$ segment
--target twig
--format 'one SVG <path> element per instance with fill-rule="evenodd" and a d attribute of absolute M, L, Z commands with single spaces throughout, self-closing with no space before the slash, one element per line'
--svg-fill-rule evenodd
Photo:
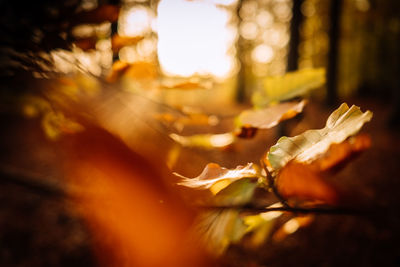
<path fill-rule="evenodd" d="M 312 208 L 290 207 L 264 207 L 266 208 L 260 207 L 256 207 L 245 205 L 240 206 L 240 205 L 234 206 L 236 205 L 230 206 L 221 206 L 215 205 L 217 206 L 201 206 L 198 208 L 207 209 L 239 209 L 243 211 L 258 213 L 270 212 L 274 212 L 279 211 L 283 212 L 300 213 L 307 214 L 311 213 L 316 214 L 326 214 L 349 215 L 364 215 L 368 214 L 368 211 L 359 210 L 355 209 L 341 207 L 331 208 L 326 208 L 318 207 Z"/>
<path fill-rule="evenodd" d="M 263 160 L 261 160 L 261 165 L 265 172 L 266 172 L 266 176 L 268 183 L 269 186 L 272 190 L 274 194 L 282 204 L 285 208 L 292 208 L 287 202 L 285 198 L 281 195 L 275 185 L 275 183 L 274 179 L 268 169 Z"/>

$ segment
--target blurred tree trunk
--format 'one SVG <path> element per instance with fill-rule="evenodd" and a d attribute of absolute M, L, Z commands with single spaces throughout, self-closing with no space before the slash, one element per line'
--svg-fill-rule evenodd
<path fill-rule="evenodd" d="M 294 2 L 293 0 L 292 13 L 292 18 L 290 26 L 290 38 L 288 58 L 287 67 L 287 71 L 294 71 L 298 69 L 298 64 L 299 52 L 298 48 L 300 43 L 300 26 L 302 22 L 303 18 L 301 11 L 301 7 L 303 3 L 303 0 L 295 0 Z"/>
<path fill-rule="evenodd" d="M 245 41 L 243 37 L 239 34 L 237 44 L 236 49 L 237 47 L 237 58 L 239 62 L 240 68 L 237 78 L 236 98 L 237 102 L 242 103 L 246 100 L 246 66 L 244 57 L 245 53 L 244 54 L 245 48 Z M 243 3 L 243 0 L 239 0 L 237 5 L 236 14 L 238 20 L 237 27 L 238 31 L 241 24 L 242 20 L 239 13 Z"/>
<path fill-rule="evenodd" d="M 340 18 L 341 14 L 342 0 L 335 0 L 331 1 L 330 14 L 329 42 L 328 64 L 327 69 L 327 98 L 326 100 L 328 105 L 335 105 L 337 101 L 337 82 L 338 74 L 337 76 L 338 56 L 338 41 L 340 37 Z"/>

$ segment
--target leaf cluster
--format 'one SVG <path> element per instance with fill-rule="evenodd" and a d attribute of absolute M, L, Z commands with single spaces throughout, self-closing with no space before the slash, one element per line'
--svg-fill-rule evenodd
<path fill-rule="evenodd" d="M 309 212 L 329 211 L 341 204 L 342 198 L 341 192 L 326 179 L 327 175 L 333 176 L 339 168 L 370 146 L 370 138 L 366 135 L 357 135 L 363 125 L 373 117 L 370 111 L 362 112 L 359 107 L 343 104 L 328 117 L 325 128 L 306 131 L 299 135 L 291 137 L 282 136 L 276 144 L 269 148 L 260 160 L 260 165 L 252 163 L 232 169 L 227 169 L 214 163 L 208 164 L 200 175 L 194 178 L 189 178 L 176 174 L 182 179 L 178 184 L 192 189 L 210 191 L 213 196 L 210 202 L 206 204 L 197 221 L 195 228 L 200 235 L 206 247 L 213 253 L 220 255 L 233 243 L 237 243 L 245 239 L 251 246 L 258 246 L 270 238 L 276 241 L 282 240 L 286 235 L 293 233 L 300 227 L 310 224 L 313 217 Z M 267 107 L 242 112 L 237 118 L 237 125 L 243 129 L 249 128 L 266 129 L 276 125 L 281 121 L 302 111 L 305 102 L 282 102 L 278 104 L 272 102 L 302 95 L 322 81 L 323 70 L 309 70 L 305 72 L 292 73 L 280 78 L 275 78 L 268 82 L 269 86 L 275 81 L 279 81 L 285 89 L 279 95 L 270 88 L 264 92 L 270 94 L 270 100 L 264 99 L 264 103 L 270 103 Z M 189 140 L 176 140 L 187 145 Z M 297 77 L 298 83 L 293 83 L 294 77 Z"/>

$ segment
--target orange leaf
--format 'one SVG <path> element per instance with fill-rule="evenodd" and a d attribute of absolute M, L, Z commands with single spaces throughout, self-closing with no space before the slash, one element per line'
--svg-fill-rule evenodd
<path fill-rule="evenodd" d="M 121 61 L 116 61 L 112 66 L 112 68 L 109 74 L 107 75 L 106 80 L 108 82 L 113 83 L 117 81 L 129 67 L 129 63 Z"/>
<path fill-rule="evenodd" d="M 122 47 L 135 44 L 142 40 L 145 37 L 141 36 L 131 37 L 121 36 L 117 34 L 116 34 L 112 36 L 112 41 L 111 39 L 112 44 L 112 48 L 113 52 L 118 52 Z"/>
<path fill-rule="evenodd" d="M 368 135 L 362 134 L 363 135 L 358 135 L 346 140 L 339 144 L 332 144 L 326 154 L 312 163 L 318 170 L 323 171 L 327 171 L 337 167 L 340 167 L 371 146 L 371 140 Z"/>
<path fill-rule="evenodd" d="M 282 196 L 289 199 L 291 198 L 299 200 L 308 200 L 319 201 L 328 204 L 336 204 L 338 200 L 338 194 L 335 188 L 322 178 L 319 172 L 310 167 L 310 165 L 294 161 L 290 161 L 279 173 L 276 181 L 278 190 Z"/>
<path fill-rule="evenodd" d="M 343 166 L 357 155 L 371 146 L 371 141 L 368 135 L 364 135 L 357 135 L 359 136 L 352 137 L 339 144 L 332 144 L 326 153 L 309 164 L 305 163 L 301 163 L 294 160 L 290 161 L 287 165 L 280 170 L 277 176 L 277 186 L 280 193 L 286 198 L 293 198 L 303 200 L 316 200 L 328 204 L 336 204 L 338 200 L 339 195 L 335 188 L 325 180 L 322 177 L 322 173 L 332 170 L 335 170 Z"/>

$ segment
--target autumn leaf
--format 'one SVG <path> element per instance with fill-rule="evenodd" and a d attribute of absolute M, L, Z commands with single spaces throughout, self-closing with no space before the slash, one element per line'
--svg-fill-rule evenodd
<path fill-rule="evenodd" d="M 370 147 L 370 138 L 364 135 L 352 137 L 359 131 L 363 124 L 371 119 L 372 113 L 368 111 L 364 113 L 356 106 L 349 108 L 346 104 L 342 104 L 338 109 L 331 114 L 327 121 L 325 128 L 318 130 L 309 130 L 300 135 L 293 137 L 283 137 L 278 140 L 277 144 L 271 147 L 264 160 L 276 178 L 275 181 L 278 191 L 284 198 L 304 201 L 316 201 L 321 203 L 334 205 L 338 203 L 340 194 L 336 188 L 323 178 L 325 173 L 333 168 L 343 164 L 357 154 Z"/>
<path fill-rule="evenodd" d="M 253 179 L 247 177 L 256 177 L 256 172 L 251 163 L 244 167 L 239 166 L 234 170 L 230 170 L 223 168 L 216 164 L 211 163 L 207 165 L 202 174 L 198 177 L 191 179 L 183 177 L 184 181 L 180 184 L 191 187 L 205 189 L 209 188 L 215 195 L 212 202 L 216 209 L 204 212 L 196 219 L 195 226 L 196 237 L 200 235 L 202 244 L 214 255 L 221 255 L 231 243 L 235 243 L 241 240 L 246 231 L 247 227 L 244 223 L 239 209 L 229 208 L 235 206 L 244 205 L 248 203 L 252 200 L 257 184 Z"/>
<path fill-rule="evenodd" d="M 320 171 L 329 171 L 345 165 L 349 161 L 359 154 L 367 149 L 371 146 L 371 140 L 369 136 L 364 134 L 360 134 L 355 136 L 351 137 L 339 144 L 332 144 L 324 155 L 311 163 L 311 168 Z"/>
<path fill-rule="evenodd" d="M 322 155 L 311 163 L 304 163 L 293 160 L 286 164 L 278 173 L 276 177 L 276 182 L 277 188 L 282 196 L 289 199 L 292 198 L 303 200 L 310 200 L 317 201 L 328 204 L 336 204 L 339 200 L 339 193 L 336 188 L 323 178 L 327 172 L 333 169 L 337 170 L 339 167 L 343 166 L 361 152 L 369 148 L 371 142 L 369 137 L 365 135 L 359 135 L 350 138 L 339 144 L 332 144 L 329 148 L 326 153 Z"/>
<path fill-rule="evenodd" d="M 202 213 L 197 219 L 196 221 L 194 230 L 197 236 L 201 236 L 201 242 L 211 254 L 218 256 L 222 254 L 228 247 L 231 243 L 235 243 L 241 240 L 246 231 L 247 227 L 240 216 L 238 210 L 232 209 L 219 209 Z"/>
<path fill-rule="evenodd" d="M 210 189 L 214 184 L 224 182 L 224 186 L 220 186 L 214 190 L 214 194 L 225 188 L 230 184 L 235 181 L 245 178 L 257 178 L 258 174 L 252 163 L 249 163 L 245 166 L 239 166 L 235 169 L 229 169 L 222 167 L 217 164 L 213 163 L 209 163 L 200 175 L 194 178 L 188 178 L 174 172 L 174 174 L 183 180 L 177 184 L 192 188 L 201 189 Z"/>
<path fill-rule="evenodd" d="M 310 163 L 317 158 L 326 152 L 333 143 L 341 143 L 349 137 L 355 134 L 360 130 L 364 123 L 368 122 L 372 117 L 372 112 L 368 111 L 363 113 L 360 108 L 354 105 L 350 108 L 344 103 L 336 110 L 331 114 L 327 121 L 325 128 L 318 130 L 309 130 L 300 135 L 293 137 L 281 137 L 275 145 L 271 147 L 266 157 L 266 163 L 273 171 L 277 171 L 286 165 L 289 161 L 294 160 L 303 163 Z"/>
<path fill-rule="evenodd" d="M 130 37 L 126 36 L 121 36 L 117 34 L 114 34 L 111 39 L 112 51 L 115 53 L 125 46 L 134 45 L 138 43 L 140 41 L 145 37 L 141 36 Z"/>
<path fill-rule="evenodd" d="M 209 189 L 215 194 L 216 194 L 213 200 L 216 206 L 223 206 L 227 207 L 232 206 L 236 206 L 248 204 L 251 200 L 253 198 L 254 192 L 257 186 L 255 179 L 249 178 L 242 178 L 235 181 L 229 180 L 222 180 L 213 184 Z"/>
<path fill-rule="evenodd" d="M 235 181 L 231 184 L 216 194 L 214 198 L 214 202 L 216 206 L 216 210 L 205 212 L 197 221 L 196 226 L 197 232 L 200 232 L 206 247 L 212 254 L 219 255 L 225 251 L 229 244 L 239 242 L 247 231 L 248 226 L 244 222 L 240 214 L 240 210 L 225 208 L 218 209 L 218 206 L 222 206 L 226 207 L 238 205 L 246 205 L 252 198 L 257 185 L 253 179 L 245 178 Z"/>
<path fill-rule="evenodd" d="M 291 102 L 283 103 L 262 109 L 256 110 L 246 110 L 241 113 L 236 119 L 236 126 L 241 129 L 239 133 L 236 134 L 240 137 L 252 137 L 252 134 L 246 134 L 249 130 L 254 129 L 268 129 L 273 127 L 277 125 L 281 121 L 289 119 L 293 117 L 302 111 L 306 103 L 304 100 L 300 102 Z"/>
<path fill-rule="evenodd" d="M 260 245 L 266 241 L 272 230 L 275 224 L 275 221 L 284 213 L 280 211 L 270 211 L 268 212 L 264 212 L 254 215 L 250 215 L 243 218 L 244 222 L 247 227 L 246 233 L 252 233 L 250 240 L 250 246 L 256 247 Z M 271 205 L 266 208 L 275 208 L 282 207 L 282 204 L 278 202 Z"/>
<path fill-rule="evenodd" d="M 244 167 L 239 165 L 235 170 L 230 170 L 219 166 L 218 164 L 210 163 L 206 167 L 198 177 L 190 179 L 174 173 L 183 179 L 179 184 L 192 188 L 203 189 L 210 189 L 215 195 L 212 200 L 215 209 L 204 212 L 197 218 L 195 225 L 196 236 L 200 236 L 204 245 L 213 255 L 221 255 L 231 243 L 235 243 L 241 240 L 246 231 L 247 227 L 244 223 L 239 210 L 231 207 L 244 205 L 248 203 L 252 200 L 255 190 L 258 185 L 254 178 L 258 178 L 258 173 L 251 162 Z"/>
<path fill-rule="evenodd" d="M 282 76 L 269 77 L 264 80 L 263 87 L 260 91 L 255 92 L 252 99 L 253 103 L 256 107 L 263 107 L 267 106 L 271 103 L 291 99 L 295 97 L 301 96 L 305 94 L 311 90 L 319 87 L 325 83 L 325 69 L 321 68 L 317 69 L 305 69 L 294 72 L 288 73 Z"/>
<path fill-rule="evenodd" d="M 338 203 L 339 198 L 339 194 L 334 186 L 321 177 L 321 173 L 319 171 L 315 170 L 306 164 L 294 161 L 291 161 L 282 168 L 277 175 L 275 183 L 280 194 L 286 199 L 290 199 L 304 201 L 313 201 L 315 202 L 333 205 Z"/>
<path fill-rule="evenodd" d="M 216 134 L 201 134 L 188 136 L 184 136 L 176 134 L 170 134 L 169 136 L 176 142 L 186 147 L 194 147 L 206 149 L 221 148 L 226 147 L 234 142 L 235 138 L 234 133 L 228 132 L 230 133 Z"/>
<path fill-rule="evenodd" d="M 303 101 L 299 102 L 293 102 L 283 103 L 260 110 L 247 110 L 242 112 L 236 119 L 235 123 L 238 130 L 231 132 L 220 134 L 200 134 L 188 136 L 183 136 L 176 134 L 170 134 L 171 138 L 182 145 L 188 147 L 196 147 L 209 149 L 228 146 L 235 141 L 235 137 L 246 138 L 252 138 L 258 129 L 268 129 L 275 126 L 280 122 L 291 118 L 302 111 L 302 110 L 307 101 Z M 219 119 L 214 116 L 206 116 L 203 114 L 188 114 L 187 118 L 180 116 L 179 120 L 172 115 L 168 113 L 166 114 L 159 114 L 158 119 L 166 121 L 174 121 L 176 125 L 205 124 L 209 124 L 211 125 Z"/>

